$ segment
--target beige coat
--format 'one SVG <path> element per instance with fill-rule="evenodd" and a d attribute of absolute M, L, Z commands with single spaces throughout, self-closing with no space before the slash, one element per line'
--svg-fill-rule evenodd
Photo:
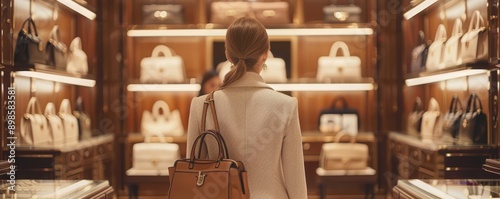
<path fill-rule="evenodd" d="M 243 161 L 248 173 L 248 179 L 251 197 L 253 199 L 307 199 L 307 191 L 305 175 L 300 126 L 299 125 L 297 99 L 293 98 L 275 91 L 265 83 L 261 76 L 254 72 L 247 72 L 246 75 L 223 90 L 215 92 L 214 96 L 221 133 L 227 143 L 230 158 Z M 187 150 L 189 156 L 193 142 L 201 130 L 201 118 L 205 96 L 193 98 L 191 104 L 188 129 Z M 207 129 L 214 129 L 213 120 L 209 111 L 207 115 Z M 210 157 L 214 158 L 217 150 L 209 141 Z"/>

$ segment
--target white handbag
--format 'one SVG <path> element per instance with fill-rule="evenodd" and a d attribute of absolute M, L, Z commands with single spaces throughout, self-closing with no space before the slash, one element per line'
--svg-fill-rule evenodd
<path fill-rule="evenodd" d="M 361 78 L 361 61 L 359 57 L 350 55 L 349 49 L 346 43 L 341 41 L 336 41 L 331 47 L 329 56 L 321 56 L 318 60 L 318 69 L 316 79 L 319 81 L 323 81 L 327 78 L 331 78 L 333 79 L 337 78 L 341 79 L 354 78 Z M 343 56 L 337 56 L 338 50 L 342 50 Z"/>
<path fill-rule="evenodd" d="M 50 102 L 46 105 L 44 112 L 45 116 L 47 119 L 48 123 L 48 127 L 51 133 L 52 141 L 54 145 L 60 145 L 64 143 L 64 131 L 63 124 L 61 119 L 56 113 L 55 107 L 54 103 Z"/>
<path fill-rule="evenodd" d="M 460 39 L 462 38 L 463 32 L 462 27 L 462 23 L 461 19 L 457 18 L 454 23 L 454 24 L 451 37 L 446 41 L 444 51 L 444 61 L 445 67 L 448 67 L 458 65 L 462 63 L 460 48 L 461 49 Z"/>
<path fill-rule="evenodd" d="M 62 120 L 64 132 L 64 144 L 66 145 L 70 145 L 75 144 L 79 142 L 79 138 L 78 121 L 74 115 L 72 114 L 71 107 L 69 99 L 63 99 L 60 105 L 59 112 L 58 111 L 59 116 Z"/>
<path fill-rule="evenodd" d="M 468 30 L 463 36 L 461 40 L 462 51 L 461 52 L 462 62 L 466 63 L 471 62 L 478 60 L 487 59 L 488 55 L 488 38 L 484 20 L 480 13 L 477 9 L 473 14 L 470 22 Z"/>
<path fill-rule="evenodd" d="M 436 99 L 432 98 L 431 98 L 429 102 L 428 109 L 423 115 L 422 118 L 421 131 L 421 135 L 423 140 L 431 140 L 435 137 L 441 137 L 442 127 L 442 119 L 440 111 L 439 105 Z"/>
<path fill-rule="evenodd" d="M 342 132 L 338 132 L 335 138 L 335 143 L 327 143 L 323 144 L 321 149 L 320 156 L 320 167 L 326 170 L 362 170 L 367 168 L 368 159 L 369 155 L 368 151 L 368 147 L 366 144 L 356 143 L 355 140 L 355 136 L 351 136 L 351 140 L 350 143 L 339 143 L 341 137 L 346 134 Z"/>
<path fill-rule="evenodd" d="M 147 57 L 142 59 L 140 63 L 141 70 L 140 75 L 140 81 L 144 83 L 182 83 L 185 79 L 185 75 L 183 59 L 179 56 L 174 53 L 172 49 L 164 45 L 158 45 L 153 49 L 151 57 Z M 160 57 L 160 52 L 165 56 Z"/>
<path fill-rule="evenodd" d="M 138 143 L 133 145 L 133 164 L 132 168 L 136 170 L 166 170 L 170 167 L 173 166 L 176 160 L 180 159 L 180 152 L 178 144 L 171 143 L 167 143 L 162 136 L 158 136 L 161 142 L 159 143 L 154 143 L 150 140 L 152 136 L 146 136 L 144 143 Z"/>
<path fill-rule="evenodd" d="M 433 42 L 430 46 L 429 49 L 426 64 L 426 69 L 429 70 L 437 70 L 442 68 L 445 66 L 443 56 L 445 43 L 447 39 L 445 26 L 442 24 L 440 24 L 437 29 L 434 41 Z"/>
<path fill-rule="evenodd" d="M 153 104 L 152 112 L 145 110 L 143 112 L 141 122 L 141 132 L 144 136 L 148 136 L 153 135 L 160 133 L 164 136 L 181 136 L 184 134 L 184 130 L 179 110 L 171 111 L 168 105 L 165 101 L 159 100 Z"/>
<path fill-rule="evenodd" d="M 279 83 L 283 83 L 287 81 L 286 72 L 286 66 L 285 61 L 281 58 L 275 58 L 270 50 L 269 52 L 268 50 L 268 57 L 265 63 L 267 65 L 266 69 L 261 70 L 260 74 L 262 77 L 266 82 Z"/>
<path fill-rule="evenodd" d="M 30 145 L 34 146 L 47 145 L 52 144 L 52 136 L 50 135 L 50 131 L 48 127 L 47 121 L 45 117 L 41 112 L 41 108 L 36 98 L 37 97 L 33 97 L 28 101 L 27 111 L 21 119 L 21 127 L 20 132 L 21 136 L 21 145 Z"/>
<path fill-rule="evenodd" d="M 82 50 L 81 38 L 79 37 L 75 37 L 70 44 L 68 57 L 66 70 L 68 73 L 75 74 L 87 75 L 88 73 L 88 64 L 87 57 L 86 53 Z"/>

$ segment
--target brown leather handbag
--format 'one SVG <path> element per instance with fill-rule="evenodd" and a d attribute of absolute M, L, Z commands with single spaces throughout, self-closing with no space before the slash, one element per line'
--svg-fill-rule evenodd
<path fill-rule="evenodd" d="M 229 199 L 249 199 L 250 196 L 245 167 L 241 161 L 230 159 L 228 153 L 226 144 L 222 136 L 219 132 L 219 127 L 214 105 L 213 92 L 208 95 L 204 104 L 201 129 L 203 133 L 198 136 L 194 142 L 192 148 L 189 158 L 177 160 L 173 167 L 169 167 L 170 185 L 168 196 L 169 199 L 206 198 Z M 201 159 L 201 154 L 205 141 L 206 135 L 214 137 L 217 143 L 218 151 L 217 159 Z M 215 130 L 206 130 L 205 128 L 207 111 L 210 106 L 215 125 Z M 198 145 L 199 145 L 197 157 L 195 152 Z"/>

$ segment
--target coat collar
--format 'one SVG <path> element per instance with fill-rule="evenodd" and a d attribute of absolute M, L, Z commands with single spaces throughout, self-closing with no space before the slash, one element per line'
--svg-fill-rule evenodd
<path fill-rule="evenodd" d="M 262 77 L 258 74 L 254 72 L 246 72 L 246 74 L 242 77 L 236 81 L 226 87 L 227 88 L 236 88 L 240 87 L 253 88 L 267 88 L 273 90 L 270 86 L 266 84 Z"/>

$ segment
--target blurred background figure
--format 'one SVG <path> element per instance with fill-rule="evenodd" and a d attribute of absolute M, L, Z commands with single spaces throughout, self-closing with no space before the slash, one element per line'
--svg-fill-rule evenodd
<path fill-rule="evenodd" d="M 199 96 L 201 96 L 207 94 L 220 88 L 221 84 L 221 79 L 220 81 L 219 74 L 215 71 L 208 71 L 206 72 L 205 72 L 202 78 L 201 86 L 198 97 Z"/>

